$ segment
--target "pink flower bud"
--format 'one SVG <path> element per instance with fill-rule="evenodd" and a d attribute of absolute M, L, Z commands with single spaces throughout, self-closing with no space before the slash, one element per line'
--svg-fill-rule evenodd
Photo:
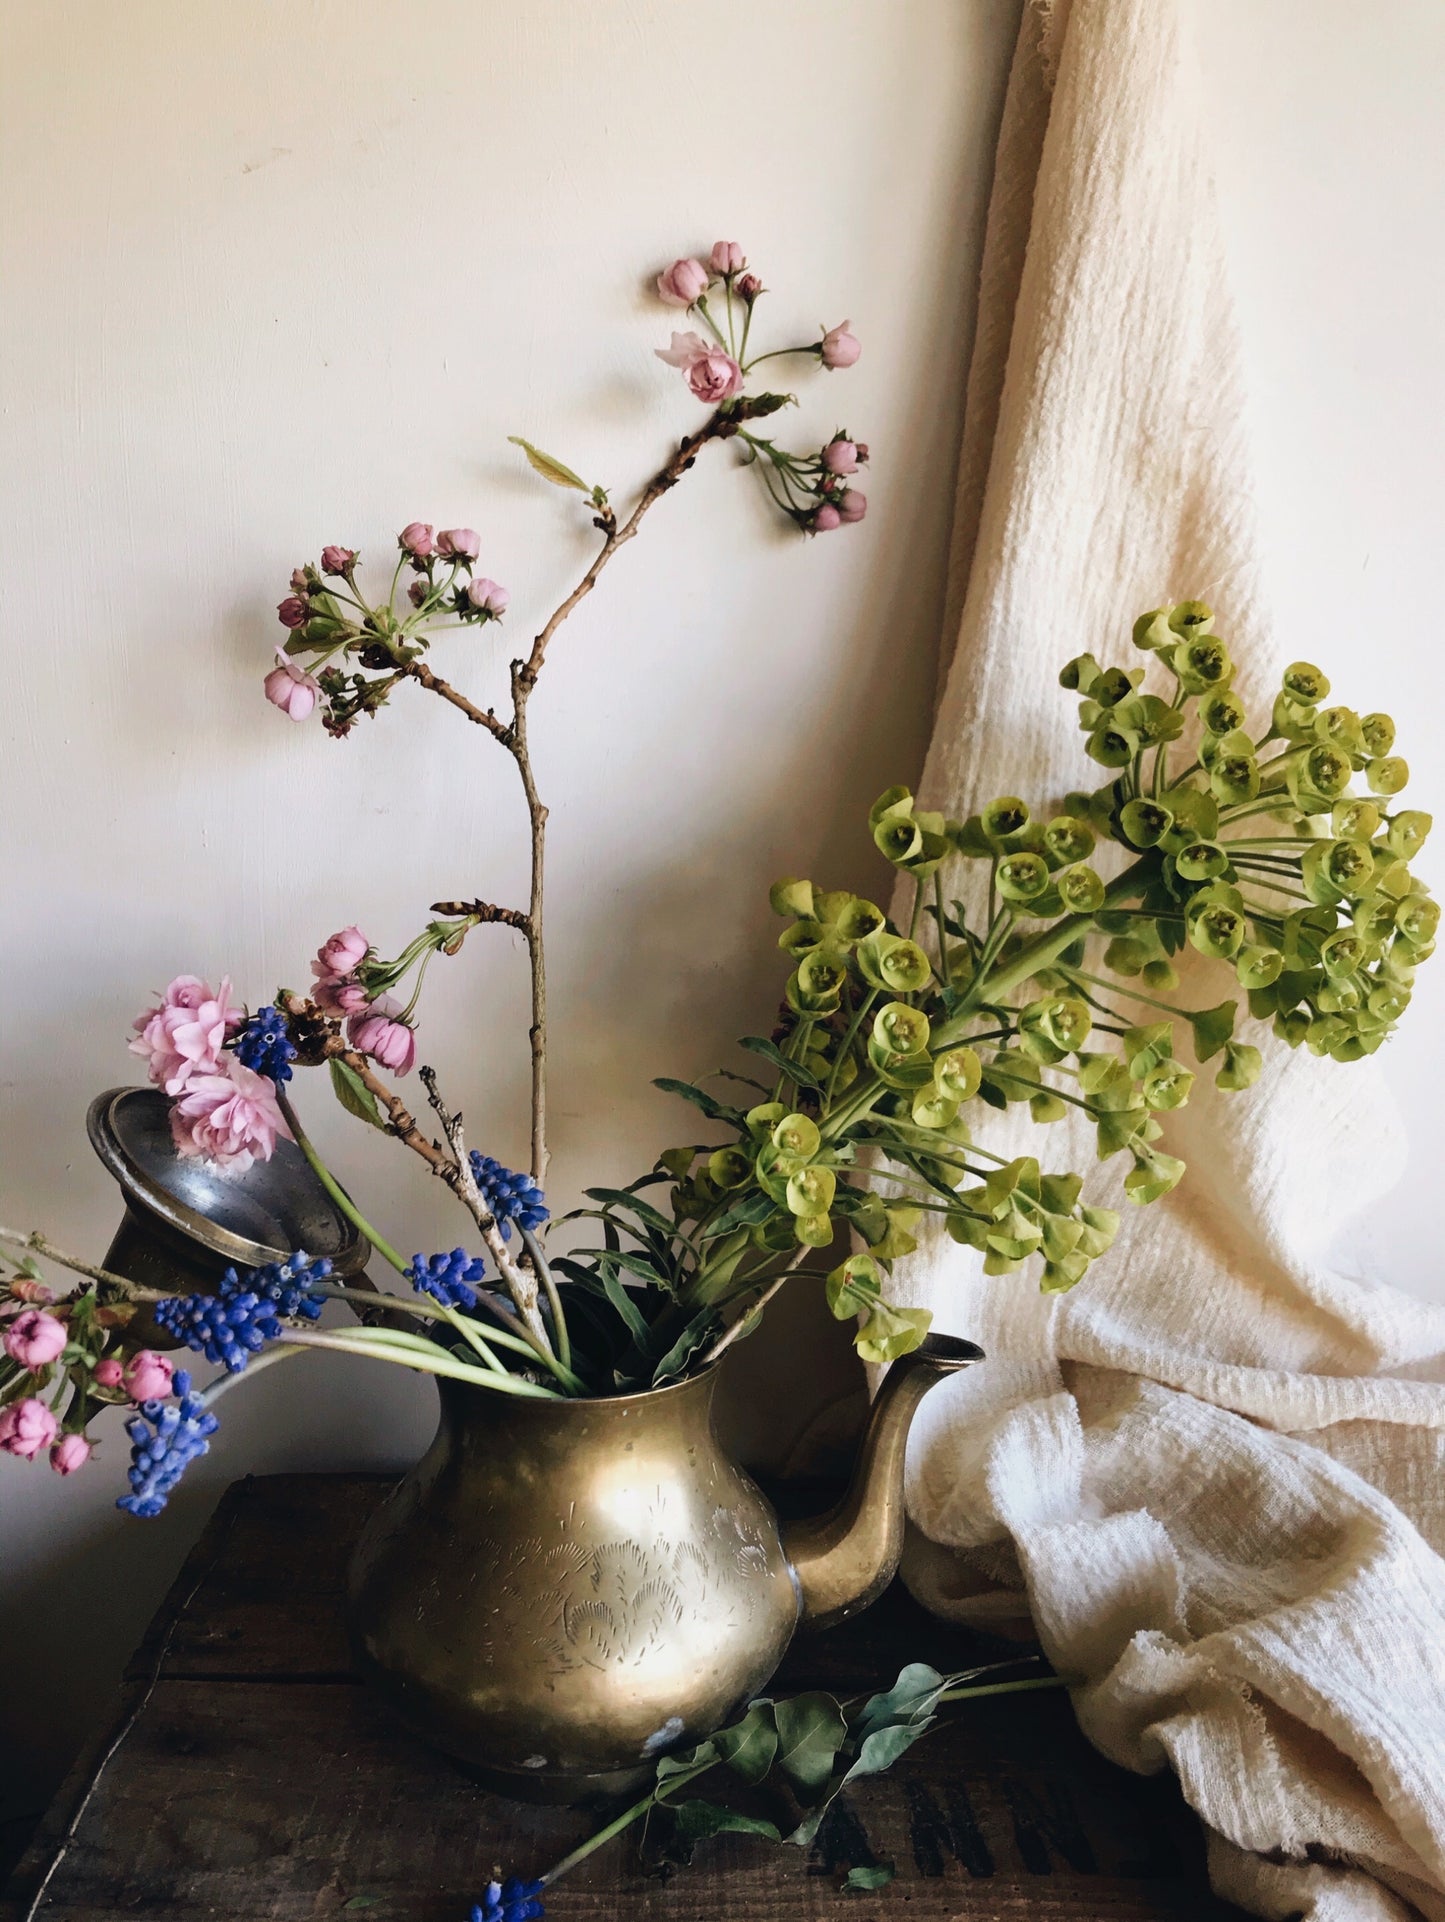
<path fill-rule="evenodd" d="M 861 344 L 849 330 L 850 324 L 847 320 L 824 333 L 820 348 L 822 363 L 828 369 L 838 369 L 850 367 L 858 360 L 861 352 Z"/>
<path fill-rule="evenodd" d="M 842 517 L 837 507 L 826 501 L 817 508 L 812 518 L 811 527 L 813 532 L 833 531 L 840 526 Z"/>
<path fill-rule="evenodd" d="M 415 1061 L 416 1044 L 414 1031 L 403 1022 L 393 1018 L 400 1010 L 390 996 L 383 995 L 364 1012 L 351 1017 L 347 1024 L 347 1034 L 353 1046 L 361 1052 L 369 1055 L 392 1073 L 402 1076 L 409 1072 Z"/>
<path fill-rule="evenodd" d="M 290 578 L 290 586 L 295 594 L 303 597 L 309 593 L 311 584 L 304 567 L 297 567 L 293 572 Z"/>
<path fill-rule="evenodd" d="M 321 567 L 326 573 L 336 576 L 344 576 L 349 568 L 353 565 L 357 557 L 356 551 L 340 545 L 328 545 L 323 548 L 321 555 Z"/>
<path fill-rule="evenodd" d="M 39 1306 L 51 1306 L 55 1299 L 53 1291 L 45 1284 L 25 1276 L 14 1276 L 9 1283 L 9 1293 L 12 1298 Z"/>
<path fill-rule="evenodd" d="M 509 604 L 509 592 L 499 584 L 483 577 L 474 579 L 468 584 L 467 597 L 471 605 L 479 611 L 495 618 L 500 617 Z"/>
<path fill-rule="evenodd" d="M 292 595 L 283 599 L 277 606 L 278 619 L 286 628 L 295 629 L 303 625 L 309 617 L 309 610 L 303 600 L 297 595 Z"/>
<path fill-rule="evenodd" d="M 710 278 L 707 268 L 697 259 L 688 257 L 676 260 L 662 273 L 658 275 L 656 283 L 659 295 L 667 304 L 690 308 L 706 291 Z"/>
<path fill-rule="evenodd" d="M 432 591 L 431 584 L 423 577 L 419 577 L 412 580 L 408 588 L 408 598 L 413 606 L 419 608 L 424 602 Z"/>
<path fill-rule="evenodd" d="M 856 457 L 859 465 L 867 465 L 869 458 L 869 452 L 868 443 L 856 443 Z"/>
<path fill-rule="evenodd" d="M 133 1401 L 138 1403 L 149 1399 L 165 1400 L 172 1392 L 173 1365 L 169 1358 L 154 1351 L 143 1349 L 134 1354 L 123 1367 L 123 1385 Z"/>
<path fill-rule="evenodd" d="M 856 471 L 858 464 L 856 444 L 839 435 L 824 447 L 821 457 L 824 468 L 833 475 L 850 475 Z"/>
<path fill-rule="evenodd" d="M 50 1449 L 50 1462 L 53 1470 L 62 1476 L 71 1474 L 85 1465 L 92 1452 L 90 1441 L 82 1434 L 73 1432 L 63 1435 Z"/>
<path fill-rule="evenodd" d="M 473 561 L 479 556 L 480 546 L 479 536 L 475 530 L 468 528 L 442 530 L 436 538 L 436 552 L 445 558 Z"/>
<path fill-rule="evenodd" d="M 121 1361 L 114 1357 L 107 1357 L 96 1365 L 93 1375 L 94 1384 L 103 1389 L 112 1390 L 120 1388 L 123 1384 L 123 1373 Z"/>
<path fill-rule="evenodd" d="M 867 509 L 867 497 L 855 487 L 845 491 L 838 499 L 837 508 L 842 521 L 846 524 L 857 523 L 865 517 Z"/>
<path fill-rule="evenodd" d="M 758 275 L 752 272 L 746 272 L 739 277 L 735 284 L 736 291 L 750 305 L 765 291 Z"/>
<path fill-rule="evenodd" d="M 371 996 L 356 977 L 325 976 L 318 978 L 313 987 L 312 997 L 318 1007 L 331 1014 L 348 1016 L 365 1012 L 371 1004 Z"/>
<path fill-rule="evenodd" d="M 58 1424 L 56 1417 L 39 1399 L 30 1397 L 0 1410 L 0 1451 L 25 1459 L 32 1459 L 50 1446 L 57 1432 Z"/>
<path fill-rule="evenodd" d="M 399 538 L 399 546 L 406 553 L 417 559 L 426 559 L 437 551 L 433 525 L 417 521 L 408 524 L 403 530 Z"/>
<path fill-rule="evenodd" d="M 745 266 L 745 258 L 739 243 L 728 241 L 719 241 L 713 244 L 710 257 L 710 263 L 714 271 L 719 274 L 737 273 Z"/>
<path fill-rule="evenodd" d="M 314 710 L 320 694 L 320 687 L 316 678 L 278 649 L 276 666 L 263 679 L 263 689 L 266 699 L 276 706 L 292 720 L 298 722 L 305 721 Z"/>
<path fill-rule="evenodd" d="M 68 1343 L 68 1330 L 63 1322 L 39 1308 L 31 1308 L 22 1312 L 11 1321 L 5 1332 L 3 1343 L 6 1353 L 23 1367 L 33 1371 L 46 1366 L 58 1358 Z"/>
<path fill-rule="evenodd" d="M 370 943 L 359 927 L 353 924 L 331 935 L 318 951 L 316 959 L 312 964 L 313 973 L 320 977 L 324 975 L 345 975 L 353 973 L 370 952 Z"/>

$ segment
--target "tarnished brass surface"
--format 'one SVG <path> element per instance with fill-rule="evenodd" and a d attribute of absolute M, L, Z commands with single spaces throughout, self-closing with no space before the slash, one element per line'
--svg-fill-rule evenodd
<path fill-rule="evenodd" d="M 369 1243 L 337 1209 L 296 1145 L 278 1140 L 273 1157 L 236 1176 L 224 1176 L 203 1159 L 178 1156 L 169 1131 L 169 1101 L 158 1088 L 112 1088 L 91 1102 L 86 1127 L 94 1150 L 121 1188 L 126 1211 L 102 1265 L 140 1285 L 175 1293 L 213 1292 L 227 1267 L 248 1268 L 276 1261 L 297 1250 L 331 1260 L 338 1279 L 358 1276 L 370 1255 Z M 133 1342 L 162 1348 L 176 1345 L 147 1315 L 130 1325 Z"/>
<path fill-rule="evenodd" d="M 867 1606 L 881 1594 L 896 1572 L 903 1545 L 905 1520 L 904 1469 L 908 1434 L 917 1407 L 926 1393 L 942 1376 L 984 1359 L 982 1349 L 961 1338 L 930 1334 L 919 1348 L 891 1365 L 874 1401 L 849 1490 L 838 1507 L 826 1515 L 792 1524 L 783 1531 L 783 1546 L 800 1586 L 804 1619 L 813 1627 L 830 1627 Z"/>
<path fill-rule="evenodd" d="M 520 1401 L 441 1381 L 442 1419 L 431 1449 L 374 1518 L 359 1543 L 350 1573 L 349 1620 L 359 1666 L 419 1734 L 463 1760 L 493 1787 L 526 1800 L 576 1801 L 645 1781 L 658 1752 L 698 1741 L 729 1718 L 768 1681 L 794 1631 L 804 1599 L 818 1615 L 835 1620 L 892 1578 L 901 1545 L 903 1452 L 908 1422 L 924 1390 L 945 1372 L 981 1356 L 972 1344 L 946 1341 L 894 1365 L 873 1412 L 853 1490 L 836 1515 L 794 1535 L 801 1568 L 793 1574 L 770 1505 L 719 1447 L 711 1420 L 715 1372 L 651 1393 L 602 1400 Z"/>

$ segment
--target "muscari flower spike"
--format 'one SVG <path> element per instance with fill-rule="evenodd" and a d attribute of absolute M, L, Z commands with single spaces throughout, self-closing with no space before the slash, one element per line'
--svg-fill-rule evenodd
<path fill-rule="evenodd" d="M 218 1428 L 217 1418 L 205 1408 L 201 1397 L 192 1392 L 191 1376 L 182 1369 L 173 1376 L 174 1400 L 146 1400 L 126 1427 L 132 1443 L 132 1460 L 128 1475 L 132 1493 L 118 1498 L 116 1506 L 142 1519 L 158 1517 L 190 1461 L 209 1450 L 209 1438 Z"/>
<path fill-rule="evenodd" d="M 510 1240 L 512 1222 L 527 1231 L 532 1231 L 549 1217 L 542 1190 L 530 1175 L 510 1170 L 492 1158 L 473 1150 L 469 1157 L 473 1174 L 484 1199 L 499 1225 L 504 1240 Z"/>
<path fill-rule="evenodd" d="M 238 1032 L 232 1045 L 236 1055 L 243 1065 L 281 1084 L 292 1079 L 291 1063 L 298 1052 L 290 1039 L 286 1019 L 276 1007 L 269 1004 L 258 1009 Z"/>
<path fill-rule="evenodd" d="M 429 1294 L 444 1306 L 472 1309 L 476 1306 L 475 1286 L 485 1278 L 485 1263 L 468 1255 L 464 1249 L 458 1248 L 447 1254 L 440 1253 L 427 1257 L 419 1253 L 414 1256 L 406 1272 L 417 1292 Z"/>
<path fill-rule="evenodd" d="M 153 1314 L 158 1324 L 185 1346 L 232 1373 L 241 1372 L 254 1352 L 285 1334 L 284 1318 L 318 1320 L 324 1303 L 309 1292 L 314 1285 L 331 1274 L 331 1262 L 296 1253 L 280 1264 L 270 1264 L 239 1275 L 233 1267 L 227 1270 L 216 1297 L 199 1294 L 169 1298 L 156 1304 Z"/>
<path fill-rule="evenodd" d="M 501 1882 L 494 1880 L 487 1884 L 481 1903 L 472 1907 L 470 1922 L 534 1922 L 545 1915 L 543 1902 L 539 1899 L 544 1885 L 541 1880 L 524 1880 L 514 1875 Z"/>

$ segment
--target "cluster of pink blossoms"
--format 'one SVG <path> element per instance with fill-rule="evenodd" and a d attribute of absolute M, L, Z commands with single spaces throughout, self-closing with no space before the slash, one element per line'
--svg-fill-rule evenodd
<path fill-rule="evenodd" d="M 324 702 L 324 717 L 353 704 L 344 700 L 345 677 L 323 665 L 337 655 L 373 647 L 398 666 L 405 658 L 395 648 L 416 641 L 426 620 L 454 618 L 464 623 L 499 619 L 509 603 L 509 592 L 496 581 L 471 572 L 480 554 L 480 538 L 475 529 L 462 527 L 437 530 L 432 523 L 412 521 L 401 531 L 397 545 L 414 575 L 406 594 L 414 613 L 403 618 L 389 607 L 383 619 L 366 603 L 356 579 L 358 551 L 335 543 L 322 548 L 319 567 L 308 565 L 293 570 L 289 592 L 277 605 L 277 618 L 292 638 L 276 651 L 276 666 L 264 677 L 264 695 L 293 721 L 304 721 Z M 320 657 L 309 670 L 295 656 L 308 651 Z"/>
<path fill-rule="evenodd" d="M 71 1338 L 65 1319 L 48 1311 L 54 1298 L 43 1284 L 17 1278 L 10 1283 L 11 1304 L 0 1306 L 0 1319 L 9 1313 L 1 1345 L 10 1360 L 39 1377 L 63 1356 Z M 30 1461 L 47 1451 L 53 1471 L 67 1476 L 85 1465 L 93 1449 L 84 1432 L 61 1431 L 59 1419 L 45 1401 L 32 1394 L 0 1408 L 0 1452 Z M 170 1396 L 173 1365 L 164 1355 L 142 1349 L 123 1362 L 113 1356 L 97 1362 L 92 1375 L 95 1387 L 111 1394 L 123 1395 L 134 1404 Z"/>
<path fill-rule="evenodd" d="M 311 965 L 314 981 L 312 998 L 323 1011 L 345 1017 L 347 1038 L 358 1051 L 367 1054 L 392 1073 L 403 1076 L 414 1066 L 416 1050 L 415 1032 L 402 1016 L 400 1007 L 389 994 L 371 995 L 358 974 L 372 948 L 366 936 L 354 925 L 335 933 L 324 943 Z"/>
<path fill-rule="evenodd" d="M 171 1097 L 170 1126 L 179 1154 L 210 1159 L 226 1172 L 241 1174 L 257 1159 L 270 1159 L 277 1137 L 291 1137 L 279 1105 L 274 1081 L 246 1067 L 225 1045 L 246 1019 L 244 1009 L 230 1005 L 230 979 L 223 979 L 219 993 L 195 975 L 181 975 L 170 982 L 159 1003 L 136 1018 L 130 1051 L 147 1060 L 149 1079 Z"/>
<path fill-rule="evenodd" d="M 668 348 L 655 350 L 658 358 L 681 371 L 697 401 L 717 408 L 739 396 L 753 364 L 745 358 L 754 305 L 766 290 L 735 241 L 717 241 L 706 262 L 691 256 L 679 258 L 657 276 L 656 289 L 663 302 L 697 312 L 712 338 L 696 331 L 674 332 Z M 867 461 L 867 447 L 840 433 L 815 457 L 790 456 L 771 442 L 743 436 L 772 469 L 768 484 L 775 500 L 804 531 L 815 535 L 863 520 L 867 509 L 867 496 L 846 482 Z M 757 357 L 765 360 L 795 355 L 815 356 L 829 371 L 852 367 L 861 355 L 861 344 L 846 321 L 824 331 L 818 341 Z M 709 294 L 721 288 L 720 319 L 709 309 Z M 743 318 L 739 331 L 734 307 L 739 302 Z"/>

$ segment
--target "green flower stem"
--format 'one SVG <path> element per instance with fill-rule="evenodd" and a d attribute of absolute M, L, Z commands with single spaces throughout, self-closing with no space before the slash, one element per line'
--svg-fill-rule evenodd
<path fill-rule="evenodd" d="M 559 1398 L 552 1388 L 525 1381 L 509 1373 L 496 1374 L 455 1360 L 434 1344 L 418 1341 L 417 1350 L 405 1349 L 405 1338 L 382 1341 L 377 1331 L 368 1329 L 329 1334 L 296 1331 L 288 1338 L 296 1345 L 340 1352 L 405 1366 L 414 1370 L 526 1398 Z M 430 1349 L 430 1355 L 418 1351 Z"/>
<path fill-rule="evenodd" d="M 1065 969 L 1064 972 L 1074 979 L 1084 981 L 1131 999 L 1145 1003 L 1177 1017 L 1187 1019 L 1191 1018 L 1191 1011 L 1185 1010 L 1174 1004 L 1080 969 Z"/>
<path fill-rule="evenodd" d="M 450 1312 L 439 1303 L 421 1297 L 414 1301 L 379 1291 L 360 1290 L 332 1284 L 319 1284 L 311 1291 L 317 1295 L 375 1309 L 379 1305 L 385 1305 L 400 1313 L 435 1320 L 447 1320 Z M 488 1339 L 493 1345 L 506 1348 L 522 1355 L 535 1362 L 539 1358 L 537 1349 L 526 1340 L 503 1329 L 488 1328 Z"/>
<path fill-rule="evenodd" d="M 304 1348 L 290 1341 L 276 1344 L 250 1359 L 245 1370 L 235 1373 L 226 1372 L 208 1385 L 200 1397 L 203 1406 L 208 1408 L 234 1385 L 253 1376 L 257 1372 L 277 1363 L 305 1352 Z"/>
<path fill-rule="evenodd" d="M 649 1793 L 618 1816 L 559 1862 L 540 1879 L 544 1887 L 548 1887 L 649 1812 L 659 1798 L 659 1790 L 655 1787 Z M 684 1787 L 717 1765 L 716 1758 L 710 1758 L 689 1770 L 681 1771 L 668 1777 L 666 1786 L 669 1794 Z"/>
<path fill-rule="evenodd" d="M 302 1126 L 288 1097 L 278 1088 L 279 1103 L 297 1144 L 325 1190 L 346 1218 L 365 1235 L 375 1250 L 400 1274 L 407 1275 L 408 1265 L 398 1253 L 360 1212 L 326 1166 Z"/>
<path fill-rule="evenodd" d="M 841 1043 L 830 1073 L 825 1093 L 824 1104 L 825 1111 L 830 1110 L 836 1089 L 837 1078 L 843 1062 L 848 1058 L 863 1021 L 880 991 L 870 988 L 862 997 Z"/>
<path fill-rule="evenodd" d="M 950 978 L 949 965 L 948 937 L 945 924 L 945 910 L 942 877 L 942 863 L 934 870 L 933 883 L 934 903 L 936 914 L 939 950 L 939 973 L 943 984 L 947 986 Z"/>
<path fill-rule="evenodd" d="M 569 1331 L 560 1293 L 540 1245 L 531 1229 L 521 1228 L 522 1239 L 547 1298 L 552 1314 L 558 1349 L 556 1361 L 581 1391 L 582 1384 L 571 1370 L 571 1347 Z"/>
<path fill-rule="evenodd" d="M 478 1329 L 467 1321 L 455 1308 L 442 1304 L 445 1319 L 461 1336 L 464 1341 L 481 1357 L 485 1365 L 496 1373 L 508 1373 L 506 1367 L 486 1341 Z"/>
<path fill-rule="evenodd" d="M 1068 1684 L 1064 1677 L 1050 1676 L 1015 1681 L 954 1689 L 943 1692 L 938 1698 L 941 1703 L 999 1695 L 1066 1688 Z"/>

